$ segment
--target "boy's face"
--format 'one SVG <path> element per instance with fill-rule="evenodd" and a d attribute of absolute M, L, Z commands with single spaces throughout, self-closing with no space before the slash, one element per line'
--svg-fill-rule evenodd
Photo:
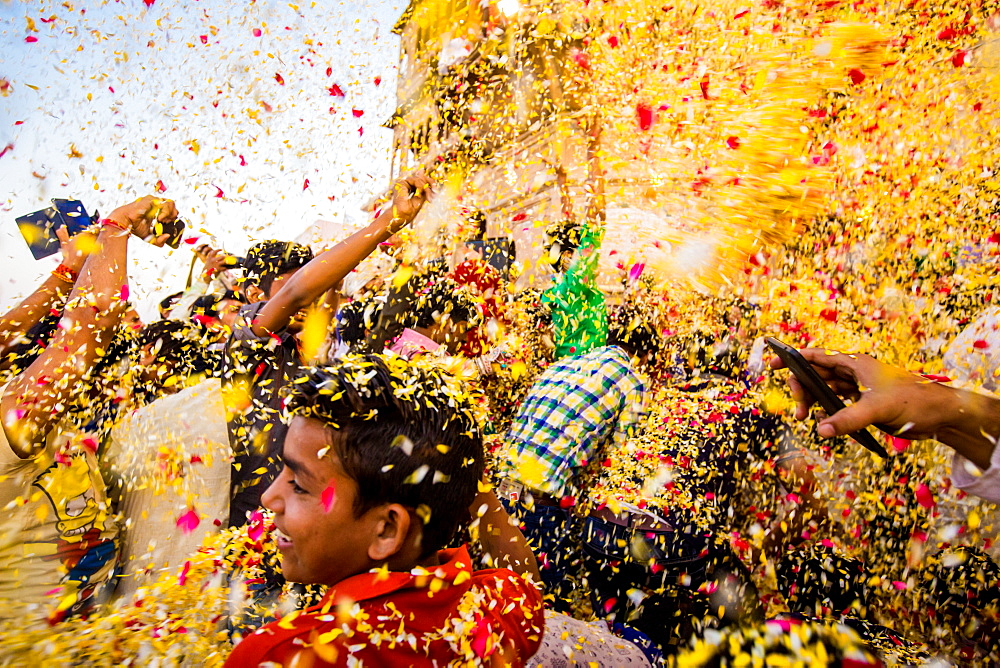
<path fill-rule="evenodd" d="M 262 497 L 262 504 L 274 513 L 274 521 L 279 532 L 276 536 L 284 577 L 293 582 L 333 585 L 348 577 L 370 570 L 375 562 L 369 558 L 368 550 L 378 524 L 373 509 L 356 518 L 353 510 L 358 484 L 346 474 L 330 444 L 330 435 L 323 422 L 297 415 L 291 423 L 284 444 L 284 468 Z"/>

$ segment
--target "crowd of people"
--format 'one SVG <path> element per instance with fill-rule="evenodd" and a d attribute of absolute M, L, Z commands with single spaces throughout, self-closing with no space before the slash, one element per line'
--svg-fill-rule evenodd
<path fill-rule="evenodd" d="M 952 484 L 974 495 L 1000 503 L 1000 400 L 882 364 L 870 356 L 804 349 L 805 358 L 850 406 L 820 420 L 814 434 L 762 405 L 758 390 L 769 376 L 749 360 L 756 337 L 752 303 L 704 300 L 705 324 L 682 336 L 670 322 L 669 296 L 638 284 L 611 302 L 594 285 L 601 230 L 596 207 L 549 230 L 552 288 L 516 292 L 503 274 L 469 249 L 411 265 L 400 257 L 401 235 L 432 192 L 432 180 L 417 174 L 398 183 L 367 226 L 323 252 L 279 239 L 256 243 L 243 259 L 204 245 L 196 250 L 203 269 L 187 289 L 162 299 L 159 321 L 141 324 L 130 307 L 126 261 L 131 238 L 162 246 L 154 226 L 177 217 L 174 202 L 148 196 L 119 207 L 90 230 L 62 239 L 62 264 L 34 292 L 0 319 L 2 442 L 0 446 L 2 661 L 21 665 L 32 656 L 73 663 L 113 660 L 94 639 L 109 611 L 169 605 L 149 599 L 159 578 L 180 589 L 199 581 L 193 554 L 241 556 L 207 559 L 227 606 L 209 622 L 217 652 L 230 665 L 747 665 L 779 659 L 804 665 L 920 664 L 936 657 L 981 664 L 1000 660 L 1000 569 L 982 549 L 946 545 L 914 567 L 907 550 L 912 528 L 896 510 L 915 501 L 888 488 L 881 510 L 864 519 L 873 534 L 897 535 L 901 587 L 915 590 L 921 605 L 897 613 L 919 619 L 899 630 L 872 597 L 872 565 L 837 550 L 838 526 L 810 457 L 818 442 L 876 425 L 897 439 L 935 439 L 954 450 Z M 135 622 L 118 629 L 168 644 L 184 631 Z M 884 464 L 896 479 L 925 474 L 904 454 Z M 789 375 L 798 420 L 808 418 L 813 398 Z M 372 255 L 384 257 L 383 269 L 367 276 L 356 269 Z M 36 640 L 62 637 L 55 658 Z M 207 658 L 174 654 L 173 662 L 201 663 Z"/>

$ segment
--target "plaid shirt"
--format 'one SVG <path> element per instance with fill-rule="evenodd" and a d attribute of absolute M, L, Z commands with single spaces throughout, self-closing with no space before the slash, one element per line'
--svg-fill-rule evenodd
<path fill-rule="evenodd" d="M 628 355 L 619 347 L 606 345 L 584 354 L 563 359 L 548 367 L 531 388 L 507 433 L 508 457 L 501 474 L 519 481 L 531 489 L 553 495 L 561 495 L 576 475 L 609 444 L 622 445 L 642 417 L 645 386 L 631 366 Z"/>

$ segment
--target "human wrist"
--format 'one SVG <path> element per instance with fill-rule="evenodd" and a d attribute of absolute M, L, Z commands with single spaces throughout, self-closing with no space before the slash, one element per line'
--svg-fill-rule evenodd
<path fill-rule="evenodd" d="M 50 273 L 55 277 L 68 284 L 75 284 L 79 276 L 79 270 L 71 267 L 64 263 L 63 263 Z"/>
<path fill-rule="evenodd" d="M 121 217 L 108 217 L 100 220 L 100 223 L 102 231 L 112 230 L 116 229 L 127 234 L 132 232 L 133 227 L 131 221 L 127 219 L 121 221 Z"/>

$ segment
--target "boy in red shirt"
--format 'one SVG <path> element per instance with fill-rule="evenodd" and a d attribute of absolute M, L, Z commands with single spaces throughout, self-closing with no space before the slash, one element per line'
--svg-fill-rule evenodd
<path fill-rule="evenodd" d="M 273 511 L 282 570 L 288 581 L 329 585 L 320 604 L 266 625 L 239 642 L 226 663 L 229 668 L 261 665 L 302 666 L 366 666 L 523 665 L 539 646 L 543 631 L 542 597 L 532 584 L 509 570 L 474 571 L 466 547 L 442 550 L 468 512 L 484 470 L 483 447 L 471 406 L 457 381 L 432 367 L 393 356 L 371 355 L 345 358 L 333 366 L 309 369 L 292 387 L 286 408 L 292 417 L 284 448 L 282 472 L 262 497 L 263 505 Z"/>

